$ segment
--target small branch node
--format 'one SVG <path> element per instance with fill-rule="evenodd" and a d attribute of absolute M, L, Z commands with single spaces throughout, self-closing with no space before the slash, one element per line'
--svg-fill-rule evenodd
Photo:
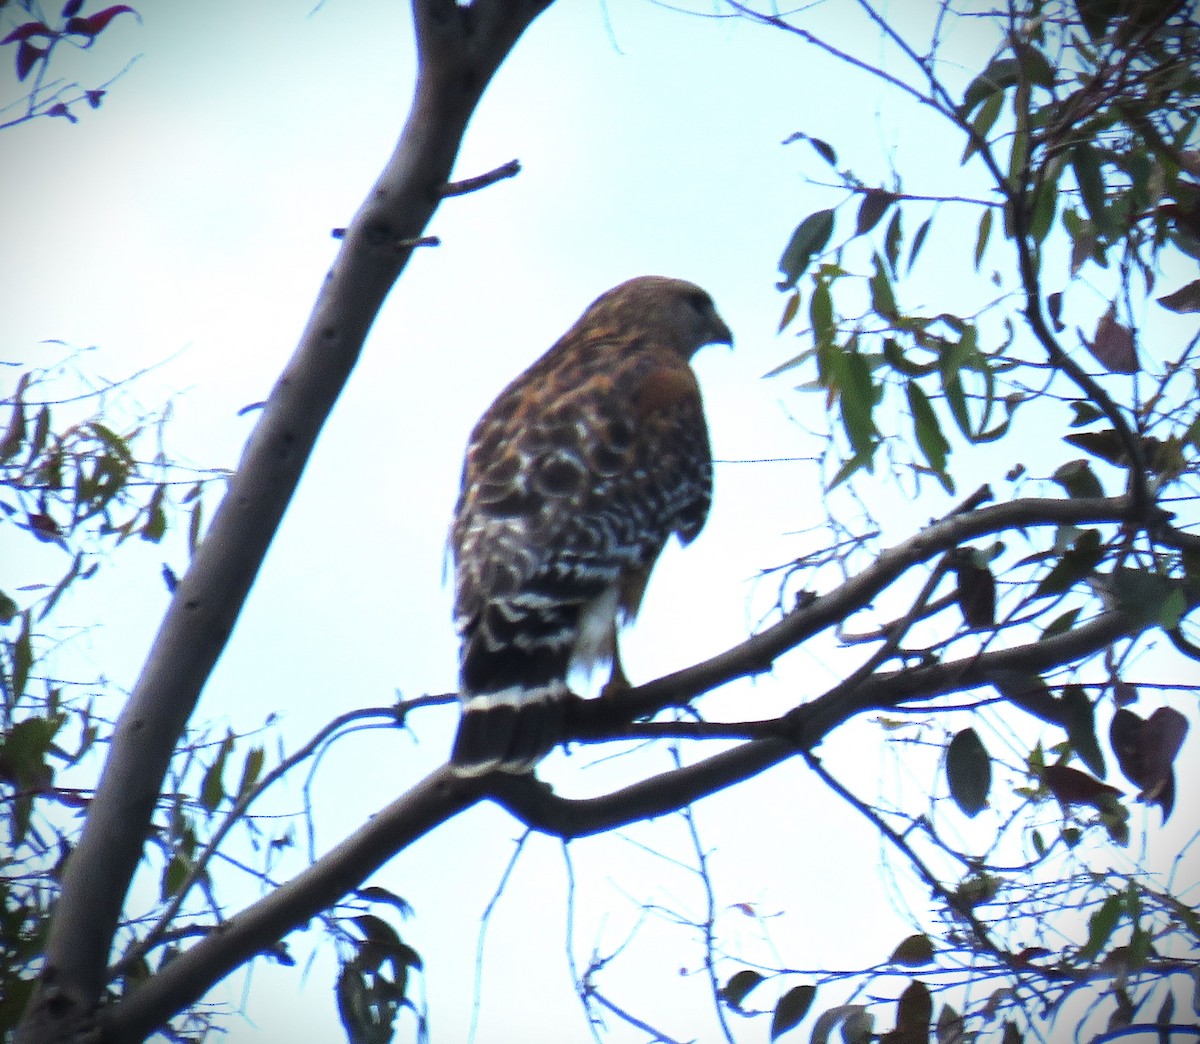
<path fill-rule="evenodd" d="M 447 183 L 438 190 L 438 195 L 443 198 L 471 193 L 487 187 L 499 181 L 516 176 L 521 170 L 520 160 L 514 159 L 489 172 L 472 178 Z"/>

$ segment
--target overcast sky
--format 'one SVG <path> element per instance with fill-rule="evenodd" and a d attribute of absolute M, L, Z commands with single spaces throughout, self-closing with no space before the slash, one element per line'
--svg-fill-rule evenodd
<path fill-rule="evenodd" d="M 885 110 L 878 87 L 785 35 L 736 21 L 694 18 L 646 2 L 559 0 L 523 39 L 482 103 L 455 170 L 466 178 L 519 158 L 521 176 L 443 204 L 429 229 L 442 246 L 418 252 L 385 306 L 350 385 L 331 418 L 234 636 L 204 696 L 200 716 L 245 731 L 275 712 L 290 747 L 345 709 L 455 688 L 456 650 L 442 556 L 467 431 L 498 390 L 556 339 L 598 293 L 635 274 L 689 277 L 709 290 L 736 336 L 736 351 L 709 348 L 697 358 L 717 458 L 717 492 L 709 528 L 694 545 L 663 560 L 626 659 L 635 682 L 698 660 L 742 639 L 769 601 L 754 575 L 812 548 L 803 531 L 821 519 L 814 469 L 799 460 L 815 447 L 795 420 L 824 431 L 821 401 L 788 395 L 793 381 L 760 378 L 801 346 L 775 332 L 783 300 L 774 287 L 779 252 L 799 219 L 844 197 L 806 183 L 825 172 L 808 145 L 780 143 L 797 130 L 828 140 L 863 178 L 884 178 L 890 154 L 932 193 L 958 169 L 911 162 L 937 135 L 920 113 Z M 46 120 L 0 133 L 3 356 L 32 364 L 55 355 L 46 338 L 96 348 L 87 365 L 114 379 L 168 359 L 135 386 L 148 408 L 173 397 L 168 448 L 197 467 L 233 466 L 254 418 L 237 410 L 264 398 L 292 349 L 337 246 L 329 230 L 346 225 L 391 150 L 407 109 L 414 68 L 406 4 L 370 1 L 147 3 L 140 24 L 122 16 L 80 67 L 82 77 L 140 58 L 78 126 Z M 698 806 L 697 820 L 726 886 L 719 900 L 767 914 L 780 961 L 804 968 L 851 966 L 882 960 L 906 931 L 880 882 L 878 842 L 797 763 Z M 407 898 L 418 915 L 401 930 L 424 957 L 434 1041 L 466 1039 L 480 911 L 498 884 L 519 827 L 489 806 L 473 810 L 393 860 L 374 880 Z M 488 936 L 480 1041 L 512 1040 L 496 1027 L 520 1027 L 525 1042 L 583 1040 L 586 1030 L 563 963 L 566 878 L 560 845 L 533 838 Z M 570 847 L 579 886 L 578 959 L 621 943 L 644 901 L 699 912 L 696 881 L 638 847 L 684 837 L 674 819 Z M 445 758 L 456 715 L 446 707 L 413 720 L 415 737 L 391 732 L 348 739 L 325 760 L 316 779 L 318 846 L 323 850 Z M 159 566 L 186 567 L 178 546 L 124 548 L 90 593 L 65 606 L 83 624 L 103 613 L 106 625 L 74 643 L 80 665 L 130 687 L 167 601 Z M 611 993 L 686 1040 L 711 1025 L 701 977 L 695 937 L 650 924 L 639 938 L 642 956 L 615 970 Z M 228 1019 L 228 1041 L 337 1039 L 328 948 L 300 989 L 298 973 L 256 966 L 246 1022 Z M 838 670 L 801 651 L 766 684 L 735 686 L 728 705 L 753 718 L 828 687 Z M 629 772 L 617 761 L 585 773 L 559 754 L 544 769 L 567 793 L 599 792 Z M 806 25 L 859 46 L 872 38 L 840 2 L 814 5 Z M 899 539 L 945 506 L 933 497 L 893 509 Z M 736 912 L 722 920 L 731 937 L 770 959 L 755 919 Z M 241 975 L 216 990 L 216 999 L 241 1002 Z M 961 240 L 945 267 L 966 270 L 970 254 Z M 825 756 L 855 753 L 835 737 Z M 299 780 L 278 808 L 299 804 Z M 315 936 L 292 937 L 301 958 Z"/>

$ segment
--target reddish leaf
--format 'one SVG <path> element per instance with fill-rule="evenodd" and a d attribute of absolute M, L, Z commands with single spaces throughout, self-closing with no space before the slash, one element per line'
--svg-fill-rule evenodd
<path fill-rule="evenodd" d="M 42 36 L 52 40 L 56 34 L 44 23 L 39 21 L 32 21 L 23 24 L 15 29 L 0 41 L 0 45 L 7 44 L 18 41 L 24 41 L 33 36 Z"/>
<path fill-rule="evenodd" d="M 65 28 L 65 33 L 85 36 L 90 38 L 88 46 L 108 25 L 118 14 L 127 12 L 136 15 L 135 10 L 127 5 L 115 5 L 86 17 L 71 17 L 68 21 Z"/>
<path fill-rule="evenodd" d="M 1141 788 L 1140 801 L 1159 805 L 1165 823 L 1173 809 L 1175 786 L 1173 765 L 1188 730 L 1187 718 L 1172 708 L 1160 707 L 1144 720 L 1130 710 L 1122 708 L 1115 713 L 1110 726 L 1110 741 L 1122 772 L 1133 784 Z"/>
<path fill-rule="evenodd" d="M 83 5 L 83 0 L 67 0 L 61 12 L 61 17 L 68 18 L 77 14 Z"/>
<path fill-rule="evenodd" d="M 85 92 L 85 96 L 88 103 L 91 108 L 95 109 L 99 108 L 102 100 L 106 93 L 104 89 L 93 89 Z"/>
<path fill-rule="evenodd" d="M 1080 335 L 1084 343 L 1095 358 L 1111 372 L 1131 374 L 1138 372 L 1139 368 L 1134 340 L 1132 331 L 1117 321 L 1115 304 L 1110 304 L 1109 308 L 1101 318 L 1097 326 L 1094 338 L 1091 342 Z"/>
<path fill-rule="evenodd" d="M 1065 325 L 1061 322 L 1062 300 L 1062 292 L 1055 292 L 1048 295 L 1047 300 L 1047 308 L 1054 330 L 1060 333 L 1065 329 Z"/>
<path fill-rule="evenodd" d="M 16 68 L 18 80 L 23 81 L 28 75 L 35 63 L 45 57 L 48 49 L 34 46 L 26 41 L 21 41 L 16 57 Z"/>
<path fill-rule="evenodd" d="M 1200 312 L 1200 278 L 1170 294 L 1157 298 L 1158 303 L 1168 309 L 1178 313 L 1195 312 Z"/>
<path fill-rule="evenodd" d="M 54 105 L 47 111 L 46 115 L 53 117 L 65 117 L 70 123 L 78 123 L 78 118 L 72 114 L 66 104 L 59 102 Z"/>
<path fill-rule="evenodd" d="M 49 515 L 42 513 L 35 513 L 28 516 L 28 523 L 35 536 L 40 540 L 47 541 L 53 541 L 61 538 L 61 531 L 55 520 Z"/>
<path fill-rule="evenodd" d="M 1043 781 L 1062 805 L 1081 804 L 1101 808 L 1107 798 L 1119 797 L 1121 793 L 1117 788 L 1108 785 L 1088 774 L 1061 764 L 1046 766 L 1042 771 Z"/>

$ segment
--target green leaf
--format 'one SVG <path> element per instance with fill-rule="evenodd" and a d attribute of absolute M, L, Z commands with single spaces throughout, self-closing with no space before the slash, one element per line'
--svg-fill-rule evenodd
<path fill-rule="evenodd" d="M 837 387 L 840 393 L 840 401 L 843 426 L 850 444 L 856 454 L 872 453 L 876 442 L 877 429 L 872 418 L 873 409 L 878 399 L 877 390 L 872 378 L 870 364 L 864 354 L 848 348 L 839 354 Z"/>
<path fill-rule="evenodd" d="M 10 649 L 12 671 L 9 685 L 10 691 L 4 695 L 7 706 L 15 706 L 24 694 L 33 660 L 33 656 L 30 627 L 30 613 L 26 611 L 21 614 L 21 628 Z"/>
<path fill-rule="evenodd" d="M 6 592 L 0 591 L 0 623 L 5 625 L 11 622 L 15 617 L 20 609 L 17 604 Z"/>
<path fill-rule="evenodd" d="M 800 1023 L 810 1008 L 816 993 L 816 986 L 804 984 L 792 988 L 783 995 L 777 1003 L 773 1013 L 769 1040 L 774 1041 Z"/>
<path fill-rule="evenodd" d="M 974 265 L 975 271 L 979 270 L 982 257 L 986 249 L 992 227 L 994 216 L 994 212 L 991 208 L 987 208 L 980 219 L 974 253 Z"/>
<path fill-rule="evenodd" d="M 1076 964 L 1081 965 L 1090 964 L 1104 948 L 1121 919 L 1124 905 L 1124 895 L 1115 894 L 1107 897 L 1101 905 L 1089 918 L 1089 931 L 1088 940 L 1076 955 Z"/>
<path fill-rule="evenodd" d="M 1064 704 L 1067 736 L 1073 751 L 1079 756 L 1087 768 L 1100 778 L 1106 775 L 1105 761 L 1096 736 L 1094 707 L 1082 685 L 1070 684 L 1063 687 L 1062 696 Z"/>
<path fill-rule="evenodd" d="M 1081 611 L 1080 607 L 1076 607 L 1061 614 L 1043 629 L 1041 636 L 1043 640 L 1065 633 L 1072 628 Z"/>
<path fill-rule="evenodd" d="M 1095 228 L 1105 232 L 1108 226 L 1109 216 L 1106 209 L 1106 189 L 1098 152 L 1089 142 L 1080 142 L 1071 149 L 1070 156 L 1071 163 L 1085 208 Z"/>
<path fill-rule="evenodd" d="M 247 752 L 243 765 L 241 776 L 236 792 L 236 797 L 239 799 L 246 795 L 257 782 L 263 766 L 265 756 L 263 748 L 255 746 Z"/>
<path fill-rule="evenodd" d="M 1077 459 L 1062 465 L 1050 477 L 1060 485 L 1071 499 L 1087 499 L 1103 497 L 1104 491 L 1099 480 L 1092 471 L 1088 462 L 1082 459 Z"/>
<path fill-rule="evenodd" d="M 903 242 L 901 210 L 897 209 L 889 223 L 885 238 L 885 252 L 891 272 L 896 273 L 900 248 Z"/>
<path fill-rule="evenodd" d="M 834 210 L 826 209 L 812 214 L 805 218 L 795 230 L 779 261 L 779 268 L 785 279 L 776 285 L 782 290 L 792 288 L 807 269 L 813 258 L 824 250 L 832 235 L 834 228 Z"/>
<path fill-rule="evenodd" d="M 912 269 L 923 246 L 932 223 L 933 217 L 931 216 L 924 221 L 918 228 L 911 247 L 907 264 L 907 269 L 910 274 Z"/>
<path fill-rule="evenodd" d="M 967 117 L 982 102 L 1016 84 L 1020 78 L 1020 67 L 1017 61 L 1011 58 L 997 58 L 991 62 L 987 68 L 969 84 L 958 110 L 961 117 Z"/>
<path fill-rule="evenodd" d="M 876 254 L 874 259 L 875 263 L 875 272 L 869 281 L 872 308 L 878 316 L 889 321 L 893 321 L 898 318 L 898 310 L 893 290 L 885 267 L 881 258 Z"/>
<path fill-rule="evenodd" d="M 1069 590 L 1078 583 L 1094 575 L 1096 568 L 1107 554 L 1107 549 L 1103 547 L 1099 530 L 1087 529 L 1074 539 L 1072 547 L 1066 551 L 1039 583 L 1033 594 L 1034 599 L 1061 594 Z"/>
<path fill-rule="evenodd" d="M 944 475 L 950 446 L 944 436 L 935 412 L 926 394 L 915 381 L 910 380 L 906 385 L 906 394 L 913 419 L 915 435 L 918 445 L 933 471 Z"/>
<path fill-rule="evenodd" d="M 731 1007 L 737 1009 L 741 1007 L 748 994 L 764 980 L 764 976 L 760 973 L 751 969 L 743 969 L 733 975 L 720 991 L 721 998 Z"/>
<path fill-rule="evenodd" d="M 1117 14 L 1121 5 L 1119 0 L 1076 0 L 1075 4 L 1076 12 L 1090 39 L 1094 42 L 1101 40 L 1107 33 L 1108 24 Z"/>
<path fill-rule="evenodd" d="M 140 535 L 143 540 L 156 543 L 160 542 L 165 533 L 167 526 L 167 518 L 163 505 L 165 497 L 166 487 L 160 483 L 155 489 L 146 508 L 147 520 L 141 528 Z"/>
<path fill-rule="evenodd" d="M 210 813 L 214 812 L 226 795 L 223 783 L 223 774 L 226 762 L 234 744 L 233 732 L 228 732 L 221 744 L 217 756 L 204 775 L 199 798 L 201 805 Z"/>
<path fill-rule="evenodd" d="M 1140 626 L 1159 626 L 1171 631 L 1179 625 L 1181 607 L 1186 607 L 1178 581 L 1146 570 L 1125 567 L 1112 574 L 1112 586 L 1120 609 L 1128 615 Z"/>
<path fill-rule="evenodd" d="M 24 442 L 26 434 L 26 424 L 23 397 L 31 378 L 30 373 L 23 373 L 19 379 L 11 400 L 12 412 L 4 434 L 0 438 L 0 461 L 7 460 L 18 452 Z"/>
<path fill-rule="evenodd" d="M 917 967 L 932 963 L 934 956 L 934 947 L 928 936 L 924 934 L 914 934 L 904 939 L 894 950 L 887 962 L 912 967 Z"/>
<path fill-rule="evenodd" d="M 997 119 L 1002 109 L 1004 97 L 1003 92 L 997 92 L 990 95 L 984 103 L 978 115 L 969 123 L 974 133 L 969 139 L 960 161 L 960 165 L 965 165 L 975 153 L 980 151 Z"/>
<path fill-rule="evenodd" d="M 946 759 L 946 772 L 951 796 L 960 809 L 969 817 L 974 817 L 986 807 L 991 783 L 991 760 L 975 729 L 967 728 L 956 734 L 948 745 Z"/>
<path fill-rule="evenodd" d="M 782 333 L 791 323 L 794 319 L 798 311 L 800 303 L 801 296 L 799 292 L 795 290 L 788 298 L 785 304 L 784 308 L 778 328 L 776 333 Z"/>
<path fill-rule="evenodd" d="M 810 322 L 816 342 L 821 345 L 832 345 L 835 328 L 833 320 L 833 304 L 829 283 L 825 280 L 817 280 L 809 306 Z"/>
<path fill-rule="evenodd" d="M 188 864 L 180 855 L 174 855 L 168 862 L 163 872 L 160 884 L 160 895 L 163 900 L 173 897 L 179 893 L 188 874 Z"/>

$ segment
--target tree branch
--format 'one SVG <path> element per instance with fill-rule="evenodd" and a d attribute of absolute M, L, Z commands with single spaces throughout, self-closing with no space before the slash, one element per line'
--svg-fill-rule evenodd
<path fill-rule="evenodd" d="M 418 56 L 417 84 L 410 112 L 394 152 L 351 223 L 296 350 L 280 376 L 249 439 L 238 468 L 186 575 L 181 579 L 134 689 L 113 733 L 110 751 L 77 848 L 68 860 L 47 943 L 44 968 L 17 1039 L 28 1043 L 66 1039 L 81 1028 L 101 998 L 110 950 L 131 878 L 138 864 L 168 764 L 207 679 L 228 640 L 321 429 L 357 361 L 370 326 L 412 252 L 396 243 L 419 240 L 440 199 L 468 122 L 490 78 L 525 29 L 552 0 L 478 0 L 465 6 L 450 0 L 413 0 Z M 174 1013 L 158 1006 L 155 1017 L 160 1020 Z"/>
<path fill-rule="evenodd" d="M 1009 649 L 993 651 L 942 664 L 872 676 L 848 692 L 840 684 L 832 692 L 792 710 L 781 721 L 788 735 L 757 739 L 685 767 L 665 772 L 606 795 L 585 799 L 562 799 L 531 777 L 482 777 L 489 797 L 530 828 L 566 839 L 604 832 L 675 811 L 699 799 L 754 776 L 804 750 L 811 750 L 838 725 L 864 711 L 885 709 L 917 699 L 926 699 L 986 684 L 1003 670 L 1045 671 L 1102 650 L 1120 638 L 1138 632 L 1144 625 L 1114 610 L 1060 635 Z"/>
<path fill-rule="evenodd" d="M 181 1010 L 200 999 L 216 982 L 351 892 L 393 856 L 442 823 L 474 804 L 480 797 L 479 789 L 460 780 L 445 766 L 424 779 L 302 873 L 224 923 L 100 1014 L 101 1037 L 105 1044 L 137 1044 Z"/>
<path fill-rule="evenodd" d="M 697 696 L 740 678 L 766 672 L 778 657 L 823 630 L 838 623 L 863 606 L 913 566 L 975 538 L 1015 528 L 1126 521 L 1130 516 L 1130 503 L 1127 498 L 1063 499 L 1027 498 L 965 512 L 955 512 L 879 555 L 875 562 L 831 592 L 793 610 L 774 625 L 721 654 L 622 694 L 619 700 L 575 700 L 568 708 L 567 734 L 571 739 L 590 740 L 611 736 L 611 731 L 635 718 L 651 716 L 669 707 L 685 705 Z"/>

